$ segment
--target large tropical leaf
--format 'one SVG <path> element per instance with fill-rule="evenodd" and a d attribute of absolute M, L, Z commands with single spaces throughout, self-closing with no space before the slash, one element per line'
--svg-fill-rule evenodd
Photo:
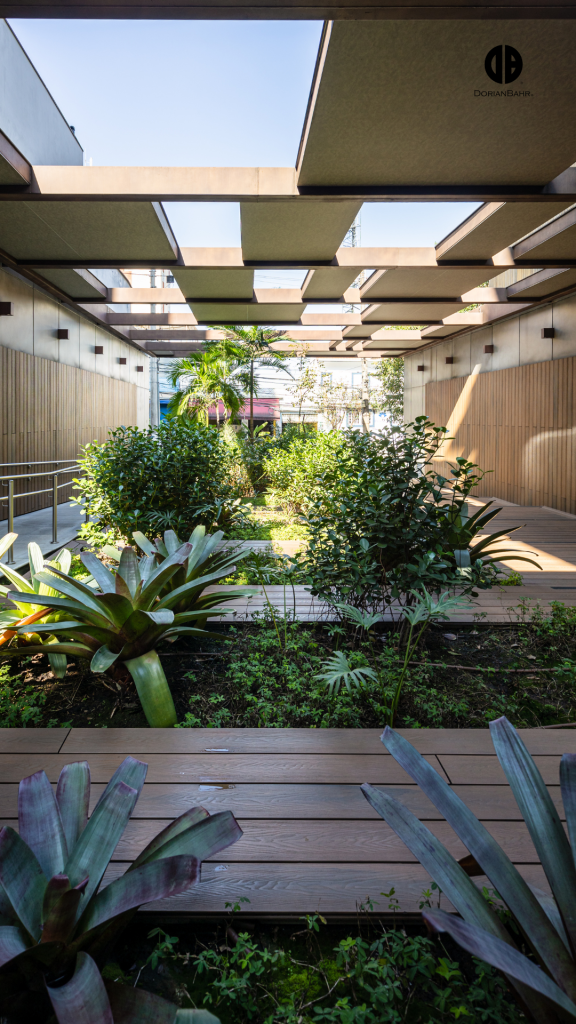
<path fill-rule="evenodd" d="M 121 652 L 112 650 L 104 643 L 94 654 L 91 660 L 90 668 L 93 673 L 105 673 L 118 658 Z"/>
<path fill-rule="evenodd" d="M 76 599 L 61 598 L 9 591 L 8 598 L 16 603 L 31 604 L 52 609 L 56 611 L 71 611 L 77 615 L 81 613 L 85 621 L 105 629 L 109 628 L 110 622 L 106 615 L 106 607 L 101 607 L 96 611 L 86 605 L 80 605 Z M 103 606 L 104 601 L 100 598 Z M 130 605 L 129 611 L 133 610 Z"/>
<path fill-rule="evenodd" d="M 26 940 L 23 932 L 21 928 L 17 926 L 2 926 L 0 929 L 0 966 L 2 966 L 26 950 L 29 944 Z"/>
<path fill-rule="evenodd" d="M 111 918 L 147 903 L 175 895 L 197 882 L 199 878 L 200 863 L 195 856 L 169 856 L 152 863 L 147 863 L 115 880 L 98 893 L 80 919 L 79 930 L 87 932 L 106 922 Z"/>
<path fill-rule="evenodd" d="M 154 728 L 163 728 L 175 725 L 177 720 L 173 699 L 160 660 L 156 651 L 152 650 L 140 656 L 124 662 L 133 679 L 146 717 L 149 725 Z"/>
<path fill-rule="evenodd" d="M 507 719 L 503 717 L 490 723 L 490 731 L 497 755 L 527 826 L 539 858 L 555 898 L 573 953 L 576 953 L 576 868 L 571 847 L 548 790 L 532 758 L 515 729 Z"/>
<path fill-rule="evenodd" d="M 81 552 L 80 557 L 84 565 L 94 578 L 98 584 L 103 593 L 115 593 L 115 576 L 102 562 L 93 552 Z"/>
<path fill-rule="evenodd" d="M 49 942 L 62 942 L 66 943 L 73 929 L 88 881 L 88 876 L 76 887 L 67 889 L 54 904 L 47 915 L 45 916 L 41 939 L 42 943 Z"/>
<path fill-rule="evenodd" d="M 524 932 L 529 935 L 538 955 L 553 975 L 570 994 L 576 994 L 576 980 L 573 963 L 560 937 L 526 883 L 494 838 L 450 787 L 413 747 L 410 743 L 388 726 L 382 736 L 382 742 L 443 815 L 491 881 Z"/>
<path fill-rule="evenodd" d="M 76 844 L 87 823 L 88 817 L 90 790 L 90 769 L 87 761 L 79 761 L 64 766 L 60 774 L 56 791 L 56 798 L 60 812 L 69 855 L 73 852 Z"/>
<path fill-rule="evenodd" d="M 105 799 L 112 791 L 118 782 L 122 782 L 136 791 L 137 795 L 139 796 L 144 785 L 148 769 L 148 764 L 129 755 L 123 761 L 116 770 L 107 785 L 100 797 L 95 807 L 95 811 Z"/>
<path fill-rule="evenodd" d="M 53 789 L 44 771 L 40 771 L 20 781 L 18 795 L 18 813 L 19 835 L 35 855 L 46 877 L 49 878 L 62 872 L 67 858 L 67 848 L 61 816 Z"/>
<path fill-rule="evenodd" d="M 77 955 L 76 966 L 73 976 L 67 983 L 53 988 L 47 985 L 47 991 L 59 1024 L 114 1024 L 113 1016 L 105 986 L 99 970 L 95 962 L 87 953 L 82 952 Z"/>
<path fill-rule="evenodd" d="M 193 855 L 200 862 L 211 858 L 240 839 L 243 833 L 231 811 L 223 811 L 203 818 L 168 838 L 153 851 L 146 851 L 139 857 L 139 863 L 148 863 L 157 862 L 160 858 L 181 855 Z"/>
<path fill-rule="evenodd" d="M 52 566 L 50 573 L 42 572 L 36 575 L 37 580 L 56 590 L 64 595 L 96 613 L 101 614 L 102 610 L 93 590 L 76 578 L 69 576 Z M 55 574 L 56 578 L 52 575 Z"/>
<path fill-rule="evenodd" d="M 18 533 L 10 532 L 0 539 L 0 559 L 14 543 L 18 536 Z M 4 564 L 1 566 L 2 570 L 5 568 Z"/>
<path fill-rule="evenodd" d="M 134 988 L 108 981 L 106 985 L 113 1013 L 115 1024 L 220 1024 L 219 1019 L 205 1009 L 181 1010 L 159 996 L 141 989 Z"/>
<path fill-rule="evenodd" d="M 203 807 L 192 807 L 177 818 L 172 821 L 160 832 L 156 835 L 140 854 L 128 870 L 132 870 L 144 863 L 158 850 L 162 847 L 170 840 L 202 821 L 209 816 L 209 812 Z"/>
<path fill-rule="evenodd" d="M 42 904 L 47 880 L 35 855 L 22 838 L 9 825 L 0 829 L 0 881 L 14 910 L 22 924 L 32 938 L 37 941 L 40 937 Z"/>
<path fill-rule="evenodd" d="M 135 597 L 141 580 L 138 565 L 138 559 L 136 553 L 132 547 L 126 546 L 122 551 L 118 567 L 118 576 L 122 578 L 126 584 L 131 598 Z"/>
<path fill-rule="evenodd" d="M 576 859 L 576 754 L 564 754 L 561 759 L 560 774 L 561 793 L 566 816 L 566 820 L 570 842 L 574 858 Z"/>
<path fill-rule="evenodd" d="M 498 938 L 482 930 L 440 910 L 433 909 L 423 911 L 423 917 L 433 930 L 450 934 L 467 952 L 476 956 L 550 1000 L 568 1014 L 572 1019 L 576 1019 L 576 1005 L 548 975 L 535 964 L 517 950 Z"/>
<path fill-rule="evenodd" d="M 133 810 L 138 796 L 136 790 L 121 781 L 115 783 L 112 789 L 107 792 L 92 814 L 65 866 L 65 872 L 70 879 L 72 886 L 76 886 L 88 875 L 89 881 L 85 891 L 85 903 L 89 901 L 99 885 L 101 880 Z"/>

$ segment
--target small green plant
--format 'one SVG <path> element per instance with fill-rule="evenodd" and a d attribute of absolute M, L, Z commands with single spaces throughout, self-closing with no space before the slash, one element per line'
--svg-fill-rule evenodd
<path fill-rule="evenodd" d="M 316 675 L 315 679 L 326 686 L 331 696 L 338 694 L 343 684 L 350 694 L 353 688 L 361 688 L 367 679 L 377 680 L 377 676 L 371 668 L 359 666 L 353 669 L 350 665 L 347 656 L 341 651 L 336 651 L 327 659 L 321 672 Z"/>
<path fill-rule="evenodd" d="M 43 712 L 43 706 L 46 701 L 46 694 L 34 686 L 19 684 L 18 680 L 11 677 L 7 665 L 0 665 L 0 728 L 36 726 L 42 724 Z"/>
<path fill-rule="evenodd" d="M 132 1024 L 145 1020 L 176 1021 L 177 1010 L 145 991 L 104 982 L 99 967 L 104 950 L 142 904 L 179 893 L 198 881 L 200 862 L 235 842 L 242 833 L 230 811 L 211 816 L 202 808 L 191 808 L 168 826 L 152 840 L 123 875 L 99 891 L 102 878 L 136 804 L 146 776 L 147 765 L 129 756 L 117 769 L 89 817 L 90 773 L 87 761 L 64 766 L 55 793 L 43 770 L 21 781 L 19 788 L 17 832 L 7 825 L 0 830 L 0 956 L 4 979 L 0 994 L 0 1011 L 6 1018 L 42 1022 L 55 1019 L 61 1024 L 82 1020 L 88 1024 L 113 1024 L 114 1020 Z"/>
<path fill-rule="evenodd" d="M 157 969 L 159 962 L 174 956 L 175 948 L 179 941 L 178 936 L 171 936 L 161 928 L 158 927 L 151 930 L 147 935 L 148 939 L 156 938 L 157 942 L 152 952 L 146 960 L 146 964 L 150 966 L 153 971 Z"/>

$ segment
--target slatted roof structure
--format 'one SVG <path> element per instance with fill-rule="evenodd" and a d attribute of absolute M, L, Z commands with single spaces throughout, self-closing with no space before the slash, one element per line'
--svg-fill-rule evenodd
<path fill-rule="evenodd" d="M 0 260 L 150 352 L 181 352 L 195 348 L 210 336 L 210 325 L 257 324 L 281 328 L 289 340 L 276 344 L 287 351 L 306 344 L 308 355 L 387 357 L 427 345 L 436 339 L 505 316 L 576 287 L 576 145 L 571 128 L 576 91 L 571 59 L 576 47 L 576 20 L 521 17 L 505 26 L 495 20 L 423 20 L 408 17 L 399 21 L 327 21 L 323 32 L 295 168 L 133 168 L 31 165 L 7 136 L 0 137 Z M 481 201 L 481 207 L 435 247 L 349 247 L 341 244 L 364 202 L 448 200 Z M 242 246 L 235 248 L 186 248 L 178 244 L 161 203 L 172 202 L 239 202 Z M 178 287 L 166 289 L 106 289 L 95 275 L 99 268 L 169 268 Z M 512 86 L 499 88 L 488 55 L 497 47 L 513 46 L 522 67 Z M 263 268 L 303 270 L 300 288 L 255 288 L 255 271 Z M 109 306 L 124 303 L 181 306 L 179 313 L 114 313 Z M 505 288 L 485 287 L 499 273 L 516 268 L 535 272 Z"/>

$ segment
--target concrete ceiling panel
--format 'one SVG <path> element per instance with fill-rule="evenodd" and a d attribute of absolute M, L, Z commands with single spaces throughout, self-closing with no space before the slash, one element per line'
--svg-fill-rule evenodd
<path fill-rule="evenodd" d="M 371 305 L 362 315 L 363 323 L 375 323 L 386 324 L 407 323 L 422 324 L 439 321 L 453 313 L 458 312 L 462 307 L 462 303 L 446 302 L 389 302 Z"/>
<path fill-rule="evenodd" d="M 563 215 L 540 228 L 514 246 L 513 255 L 515 259 L 526 260 L 547 260 L 576 259 L 576 208 L 573 208 Z"/>
<path fill-rule="evenodd" d="M 298 162 L 298 186 L 473 184 L 544 185 L 571 165 L 576 158 L 576 140 L 566 126 L 572 124 L 576 93 L 573 58 L 576 47 L 576 22 L 535 19 L 531 21 L 507 20 L 338 21 L 328 25 L 319 57 Z M 505 42 L 520 54 L 524 66 L 517 80 L 500 85 L 491 80 L 484 67 L 488 52 Z"/>
<path fill-rule="evenodd" d="M 132 260 L 173 261 L 176 257 L 173 240 L 159 204 L 140 202 L 44 202 L 0 202 L 0 246 L 16 259 L 33 263 L 38 260 L 120 261 L 129 264 Z"/>
<path fill-rule="evenodd" d="M 437 259 L 453 260 L 482 259 L 488 260 L 567 208 L 568 202 L 539 204 L 524 202 L 512 203 L 486 203 L 468 218 L 436 246 Z"/>
<path fill-rule="evenodd" d="M 327 300 L 338 300 L 357 278 L 358 272 L 356 268 L 334 267 L 318 268 L 309 272 L 303 285 L 302 290 L 303 297 L 309 302 Z"/>
<path fill-rule="evenodd" d="M 248 268 L 195 269 L 174 267 L 173 272 L 175 279 L 186 298 L 190 300 L 199 299 L 241 299 L 250 301 L 253 295 L 254 271 Z"/>
<path fill-rule="evenodd" d="M 550 268 L 517 282 L 506 289 L 508 299 L 513 298 L 532 299 L 545 298 L 558 292 L 576 285 L 576 268 L 562 269 Z"/>
<path fill-rule="evenodd" d="M 325 260 L 332 260 L 361 207 L 362 203 L 355 201 L 300 202 L 296 200 L 279 203 L 267 202 L 241 203 L 242 250 L 244 261 L 291 262 Z"/>
<path fill-rule="evenodd" d="M 455 269 L 448 268 L 417 269 L 401 268 L 393 270 L 375 271 L 361 289 L 362 301 L 375 301 L 379 299 L 400 298 L 459 298 L 462 293 L 486 281 L 487 273 L 486 268 Z"/>
<path fill-rule="evenodd" d="M 107 298 L 107 289 L 91 274 L 87 271 L 71 269 L 49 269 L 45 268 L 40 275 L 73 299 L 80 300 L 96 299 L 100 301 Z"/>
<path fill-rule="evenodd" d="M 216 325 L 225 324 L 256 324 L 260 325 L 292 323 L 298 323 L 306 306 L 302 303 L 245 303 L 196 303 L 192 302 L 191 307 L 194 315 L 199 323 Z"/>

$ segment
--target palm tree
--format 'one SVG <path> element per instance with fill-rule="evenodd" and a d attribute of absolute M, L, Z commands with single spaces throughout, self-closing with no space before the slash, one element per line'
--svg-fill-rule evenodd
<path fill-rule="evenodd" d="M 217 424 L 219 424 L 219 402 L 223 402 L 225 410 L 230 415 L 237 414 L 246 397 L 244 393 L 247 383 L 247 376 L 238 362 L 228 343 L 209 343 L 204 351 L 175 361 L 171 366 L 168 376 L 170 383 L 178 389 L 169 404 L 170 411 L 182 416 L 188 416 L 208 424 L 209 411 L 215 404 Z"/>
<path fill-rule="evenodd" d="M 250 440 L 254 440 L 254 397 L 258 392 L 258 383 L 255 377 L 255 370 L 262 367 L 269 366 L 283 371 L 293 376 L 288 368 L 286 360 L 283 354 L 270 348 L 273 342 L 291 340 L 286 336 L 281 331 L 254 325 L 249 327 L 235 326 L 214 327 L 214 329 L 225 332 L 225 340 L 214 345 L 232 343 L 238 362 L 247 372 L 247 379 L 250 402 Z"/>

